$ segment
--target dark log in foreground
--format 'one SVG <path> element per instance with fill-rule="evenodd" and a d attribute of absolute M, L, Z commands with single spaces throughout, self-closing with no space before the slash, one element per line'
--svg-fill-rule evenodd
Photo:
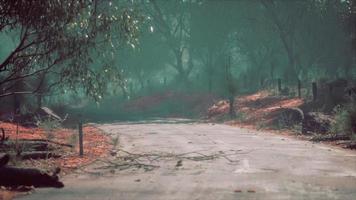
<path fill-rule="evenodd" d="M 37 141 L 18 141 L 17 144 L 17 146 L 22 147 L 27 151 L 46 151 L 53 150 L 56 148 L 47 144 L 49 143 L 45 142 Z M 0 144 L 0 150 L 6 150 L 8 151 L 16 147 L 16 142 L 14 141 L 7 141 Z"/>
<path fill-rule="evenodd" d="M 74 148 L 74 145 L 62 143 L 50 140 L 40 139 L 20 139 L 18 140 L 17 140 L 17 144 L 26 148 L 29 150 L 36 151 L 43 151 L 54 150 L 56 145 L 59 146 Z M 10 148 L 12 146 L 16 143 L 16 141 L 12 140 L 8 140 L 0 142 L 0 149 L 6 148 Z"/>
<path fill-rule="evenodd" d="M 41 142 L 45 142 L 61 146 L 68 147 L 72 147 L 70 148 L 74 147 L 74 145 L 62 143 L 51 140 L 41 139 L 25 139 L 23 140 L 18 140 L 21 141 L 26 141 Z"/>
<path fill-rule="evenodd" d="M 59 181 L 58 173 L 61 171 L 58 167 L 52 175 L 43 172 L 37 169 L 25 168 L 20 168 L 5 166 L 8 161 L 9 155 L 5 155 L 4 157 L 0 158 L 0 163 L 6 162 L 0 169 L 0 186 L 11 187 L 25 186 L 44 187 L 51 187 L 60 188 L 65 187 L 63 183 Z"/>
<path fill-rule="evenodd" d="M 10 140 L 0 143 L 0 151 L 9 152 L 13 152 L 9 154 L 13 154 L 19 156 L 23 159 L 38 159 L 57 158 L 61 157 L 60 155 L 53 152 L 57 149 L 60 149 L 59 145 L 60 146 L 71 147 L 73 146 L 69 144 L 64 144 L 52 141 L 49 141 L 40 139 L 36 139 L 34 140 L 21 140 L 13 141 L 15 140 Z"/>
<path fill-rule="evenodd" d="M 22 152 L 21 154 L 21 158 L 25 160 L 28 159 L 44 159 L 53 158 L 57 158 L 61 157 L 61 156 L 52 152 L 44 151 L 35 151 L 33 152 Z"/>
<path fill-rule="evenodd" d="M 6 165 L 9 161 L 10 160 L 10 156 L 7 154 L 6 154 L 0 158 L 0 167 L 2 167 Z"/>
<path fill-rule="evenodd" d="M 2 135 L 0 139 L 0 143 L 4 142 L 4 141 L 8 140 L 9 137 L 6 137 L 5 131 L 2 127 L 1 129 Z"/>
<path fill-rule="evenodd" d="M 52 153 L 47 153 L 50 152 L 57 150 L 55 149 L 60 149 L 60 146 L 71 147 L 73 146 L 69 144 L 64 144 L 52 141 L 43 140 L 39 139 L 40 140 L 20 140 L 16 141 L 12 140 L 8 140 L 0 143 L 0 151 L 6 152 L 10 152 L 13 151 L 18 152 L 19 149 L 21 151 L 19 152 L 23 159 L 44 159 L 52 157 L 56 158 L 60 157 L 59 155 Z"/>

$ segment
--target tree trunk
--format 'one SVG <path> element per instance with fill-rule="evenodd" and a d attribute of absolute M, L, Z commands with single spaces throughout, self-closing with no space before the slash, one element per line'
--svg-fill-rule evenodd
<path fill-rule="evenodd" d="M 230 95 L 229 98 L 229 114 L 231 119 L 235 118 L 236 116 L 236 114 L 234 104 L 234 95 Z"/>
<path fill-rule="evenodd" d="M 274 65 L 271 61 L 270 74 L 270 78 L 271 80 L 269 84 L 269 88 L 274 88 L 275 87 L 274 78 Z"/>
<path fill-rule="evenodd" d="M 312 87 L 313 101 L 316 101 L 317 99 L 317 86 L 316 82 L 312 82 Z"/>
<path fill-rule="evenodd" d="M 274 80 L 274 66 L 272 62 L 271 65 L 270 72 L 271 80 Z"/>
<path fill-rule="evenodd" d="M 20 100 L 20 95 L 16 94 L 13 96 L 13 111 L 15 115 L 18 115 L 20 112 L 21 101 Z"/>
<path fill-rule="evenodd" d="M 83 146 L 83 131 L 82 124 L 83 126 L 81 119 L 80 120 L 80 121 L 78 125 L 79 141 L 79 156 L 81 156 L 82 157 L 84 153 Z"/>
<path fill-rule="evenodd" d="M 37 94 L 37 109 L 40 109 L 42 106 L 42 94 Z"/>
<path fill-rule="evenodd" d="M 188 81 L 187 75 L 184 69 L 183 64 L 183 59 L 182 61 L 183 52 L 182 52 L 178 50 L 177 50 L 175 51 L 174 51 L 176 55 L 176 60 L 177 62 L 176 69 L 178 72 L 178 80 L 183 86 L 183 84 L 187 84 L 187 79 Z"/>
<path fill-rule="evenodd" d="M 299 78 L 298 81 L 298 98 L 301 98 L 301 82 Z"/>
<path fill-rule="evenodd" d="M 212 92 L 213 82 L 213 73 L 211 68 L 209 66 L 208 77 L 208 90 L 210 94 Z"/>
<path fill-rule="evenodd" d="M 140 78 L 139 81 L 141 88 L 142 91 L 144 88 L 144 80 L 143 82 L 142 78 Z"/>
<path fill-rule="evenodd" d="M 26 160 L 31 159 L 35 160 L 40 159 L 57 158 L 60 158 L 61 156 L 55 153 L 47 151 L 34 151 L 32 152 L 22 152 L 21 155 L 21 159 Z"/>

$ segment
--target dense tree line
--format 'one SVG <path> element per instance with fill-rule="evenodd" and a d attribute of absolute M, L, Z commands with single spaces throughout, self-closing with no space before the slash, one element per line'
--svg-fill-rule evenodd
<path fill-rule="evenodd" d="M 231 56 L 231 70 L 233 80 L 240 91 L 251 91 L 276 82 L 280 78 L 284 84 L 294 85 L 325 79 L 331 80 L 339 78 L 353 79 L 355 75 L 355 48 L 354 44 L 355 36 L 355 2 L 347 0 L 322 0 L 284 1 L 280 0 L 224 1 L 205 0 L 169 1 L 150 0 L 142 2 L 141 6 L 144 13 L 151 18 L 152 32 L 147 30 L 145 34 L 152 39 L 142 41 L 142 48 L 131 53 L 141 52 L 143 57 L 132 60 L 126 60 L 128 73 L 135 74 L 131 69 L 148 69 L 147 74 L 140 72 L 139 82 L 149 84 L 148 80 L 157 80 L 156 84 L 160 83 L 157 79 L 157 74 L 168 77 L 174 87 L 181 85 L 185 88 L 187 84 L 207 91 L 220 93 L 226 89 L 226 79 L 225 66 Z M 147 57 L 161 58 L 152 67 L 150 63 L 144 63 Z M 142 63 L 138 63 L 137 59 L 142 59 Z M 159 48 L 155 55 L 151 54 Z"/>
<path fill-rule="evenodd" d="M 193 89 L 228 96 L 276 85 L 279 78 L 285 85 L 293 86 L 323 79 L 330 80 L 340 78 L 351 80 L 355 77 L 356 31 L 356 4 L 354 0 L 303 0 L 299 1 L 269 0 L 249 0 L 229 1 L 207 0 L 148 0 L 132 1 L 74 0 L 56 1 L 18 0 L 14 1 L 0 0 L 0 38 L 4 41 L 11 40 L 0 50 L 0 84 L 1 90 L 0 97 L 15 96 L 15 100 L 26 94 L 36 98 L 39 105 L 43 96 L 50 94 L 57 96 L 67 91 L 85 94 L 98 101 L 107 93 L 122 93 L 125 97 L 163 89 Z"/>

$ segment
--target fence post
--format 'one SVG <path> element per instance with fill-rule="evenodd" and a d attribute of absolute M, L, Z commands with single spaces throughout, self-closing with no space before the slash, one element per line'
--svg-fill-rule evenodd
<path fill-rule="evenodd" d="M 299 78 L 298 81 L 298 98 L 301 98 L 301 82 Z"/>
<path fill-rule="evenodd" d="M 282 89 L 281 84 L 281 79 L 279 77 L 277 81 L 278 81 L 278 92 L 281 92 Z"/>
<path fill-rule="evenodd" d="M 83 132 L 82 121 L 80 117 L 78 126 L 79 132 L 79 154 L 82 158 L 83 154 Z"/>
<path fill-rule="evenodd" d="M 317 83 L 316 82 L 312 82 L 312 87 L 313 101 L 316 101 L 317 99 Z"/>

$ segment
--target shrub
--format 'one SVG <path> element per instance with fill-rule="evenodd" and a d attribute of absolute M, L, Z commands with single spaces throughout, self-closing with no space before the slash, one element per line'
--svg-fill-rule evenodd
<path fill-rule="evenodd" d="M 54 138 L 54 131 L 60 127 L 60 122 L 57 120 L 52 119 L 48 118 L 39 122 L 39 128 L 43 129 L 45 132 L 48 141 Z"/>
<path fill-rule="evenodd" d="M 79 137 L 78 134 L 71 134 L 69 138 L 68 136 L 68 144 L 72 145 L 74 150 L 75 147 L 77 143 L 78 144 Z"/>
<path fill-rule="evenodd" d="M 338 106 L 334 108 L 335 115 L 335 121 L 332 123 L 331 128 L 331 132 L 335 134 L 344 135 L 352 135 L 356 133 L 356 102 L 352 102 L 344 106 Z"/>

